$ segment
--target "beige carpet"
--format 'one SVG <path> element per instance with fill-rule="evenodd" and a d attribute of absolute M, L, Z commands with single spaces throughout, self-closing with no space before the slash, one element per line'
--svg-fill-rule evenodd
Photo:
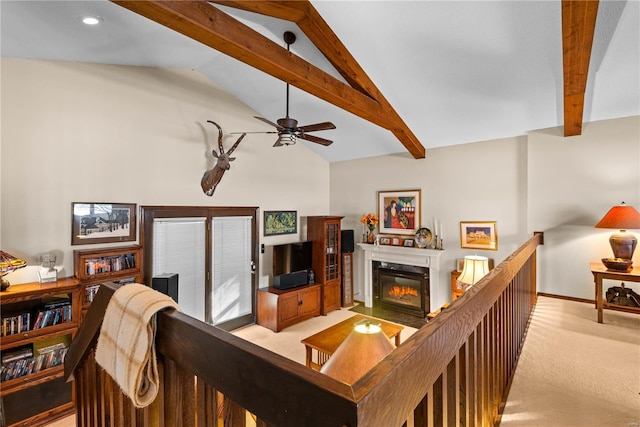
<path fill-rule="evenodd" d="M 236 335 L 248 341 L 272 351 L 301 364 L 305 364 L 305 348 L 301 340 L 357 314 L 359 314 L 346 308 L 333 311 L 324 316 L 318 316 L 300 323 L 288 327 L 277 333 L 258 325 L 251 325 L 233 332 Z M 400 335 L 402 342 L 414 333 L 417 329 L 405 325 Z"/>
<path fill-rule="evenodd" d="M 597 314 L 594 305 L 545 297 L 539 297 L 515 374 L 500 426 L 505 427 L 605 426 L 636 427 L 640 426 L 640 315 L 604 310 L 604 324 L 597 324 Z"/>

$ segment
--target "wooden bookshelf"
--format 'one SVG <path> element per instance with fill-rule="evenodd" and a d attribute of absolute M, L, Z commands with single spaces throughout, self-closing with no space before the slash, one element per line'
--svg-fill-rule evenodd
<path fill-rule="evenodd" d="M 137 245 L 132 246 L 74 250 L 74 273 L 80 284 L 82 306 L 80 322 L 85 315 L 98 289 L 100 284 L 107 282 L 124 283 L 142 283 L 142 266 L 143 258 L 141 246 Z"/>
<path fill-rule="evenodd" d="M 0 392 L 4 409 L 4 424 L 10 427 L 19 426 L 43 426 L 58 418 L 66 416 L 75 410 L 75 394 L 73 384 L 64 382 L 64 359 L 68 346 L 78 330 L 81 307 L 81 302 L 79 281 L 74 278 L 63 278 L 54 283 L 45 284 L 33 283 L 14 285 L 0 293 L 0 302 L 2 310 L 2 338 L 0 342 L 0 351 L 3 361 Z M 48 312 L 48 323 L 39 328 L 34 328 L 40 312 L 42 320 Z M 4 322 L 12 318 L 26 319 L 18 327 L 12 322 Z"/>

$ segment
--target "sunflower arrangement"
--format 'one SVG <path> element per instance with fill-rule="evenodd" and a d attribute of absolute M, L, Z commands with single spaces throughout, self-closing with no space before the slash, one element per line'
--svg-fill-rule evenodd
<path fill-rule="evenodd" d="M 364 214 L 361 218 L 360 222 L 366 226 L 371 230 L 373 231 L 377 225 L 379 221 L 379 217 L 377 215 L 369 213 L 370 214 Z"/>

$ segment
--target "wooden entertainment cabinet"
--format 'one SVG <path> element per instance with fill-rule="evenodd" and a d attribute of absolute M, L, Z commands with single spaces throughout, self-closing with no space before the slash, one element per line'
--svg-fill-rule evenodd
<path fill-rule="evenodd" d="M 268 328 L 276 332 L 278 332 L 287 327 L 307 319 L 320 315 L 321 285 L 316 283 L 286 290 L 279 290 L 272 287 L 259 289 L 257 297 L 257 321 L 260 325 Z"/>

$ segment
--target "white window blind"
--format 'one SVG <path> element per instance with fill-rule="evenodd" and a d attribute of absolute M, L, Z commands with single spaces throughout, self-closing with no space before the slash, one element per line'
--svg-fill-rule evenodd
<path fill-rule="evenodd" d="M 178 304 L 183 312 L 202 321 L 206 321 L 205 316 L 205 252 L 206 218 L 155 218 L 153 225 L 153 276 L 172 273 L 178 273 Z"/>
<path fill-rule="evenodd" d="M 212 221 L 212 262 L 213 274 L 212 305 L 212 323 L 217 324 L 252 313 L 251 232 L 251 217 L 215 217 Z"/>

